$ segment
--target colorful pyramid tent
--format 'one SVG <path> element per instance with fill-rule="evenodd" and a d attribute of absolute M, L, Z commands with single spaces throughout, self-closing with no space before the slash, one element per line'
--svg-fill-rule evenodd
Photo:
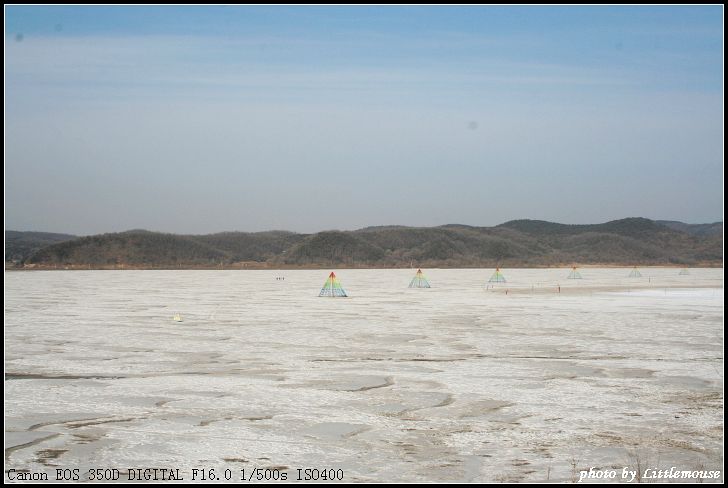
<path fill-rule="evenodd" d="M 580 273 L 578 271 L 576 266 L 574 266 L 573 265 L 572 270 L 568 276 L 567 275 L 567 279 L 582 279 L 582 277 Z"/>
<path fill-rule="evenodd" d="M 409 288 L 430 288 L 430 284 L 422 272 L 419 268 L 418 271 L 409 284 Z"/>
<path fill-rule="evenodd" d="M 505 277 L 503 275 L 500 271 L 500 268 L 496 268 L 495 272 L 493 274 L 488 281 L 490 283 L 505 283 L 506 281 Z"/>
<path fill-rule="evenodd" d="M 688 275 L 690 274 L 688 269 L 687 268 L 683 268 L 679 273 L 679 275 Z"/>
<path fill-rule="evenodd" d="M 637 268 L 636 265 L 630 273 L 629 273 L 628 277 L 633 278 L 637 278 L 642 277 L 641 273 L 640 272 Z"/>
<path fill-rule="evenodd" d="M 329 276 L 323 286 L 320 292 L 319 297 L 346 297 L 348 296 L 345 291 L 341 285 L 334 272 L 331 272 Z"/>

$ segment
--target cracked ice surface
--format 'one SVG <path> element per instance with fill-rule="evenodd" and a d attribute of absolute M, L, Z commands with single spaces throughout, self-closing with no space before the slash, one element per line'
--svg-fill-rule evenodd
<path fill-rule="evenodd" d="M 350 298 L 319 298 L 317 294 L 329 271 L 62 271 L 6 272 L 5 279 L 5 429 L 6 467 L 53 473 L 56 468 L 119 468 L 175 467 L 187 476 L 192 468 L 232 469 L 268 467 L 294 472 L 298 468 L 342 468 L 347 481 L 571 481 L 575 469 L 634 466 L 721 469 L 723 434 L 723 269 L 692 269 L 686 277 L 671 268 L 641 268 L 643 278 L 627 278 L 628 268 L 583 268 L 583 280 L 566 280 L 569 269 L 503 269 L 507 284 L 487 284 L 492 270 L 425 270 L 433 289 L 408 289 L 413 270 L 335 270 Z M 183 316 L 181 324 L 171 319 L 176 312 Z"/>

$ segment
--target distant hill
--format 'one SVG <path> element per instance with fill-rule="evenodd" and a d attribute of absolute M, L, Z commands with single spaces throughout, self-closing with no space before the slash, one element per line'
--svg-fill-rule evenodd
<path fill-rule="evenodd" d="M 273 259 L 305 239 L 305 235 L 284 231 L 269 231 L 254 233 L 232 232 L 198 236 L 187 236 L 224 252 L 231 262 L 263 262 Z"/>
<path fill-rule="evenodd" d="M 288 250 L 275 261 L 288 265 L 311 265 L 331 263 L 337 263 L 343 266 L 355 266 L 359 264 L 370 264 L 375 265 L 383 260 L 385 253 L 380 247 L 373 245 L 351 232 L 331 231 L 326 231 L 308 236 Z"/>
<path fill-rule="evenodd" d="M 716 222 L 708 224 L 687 224 L 677 221 L 666 221 L 662 220 L 656 222 L 660 224 L 676 230 L 689 233 L 695 235 L 711 236 L 723 234 L 723 222 Z"/>
<path fill-rule="evenodd" d="M 282 231 L 251 233 L 234 232 L 206 235 L 173 235 L 139 230 L 76 238 L 48 244 L 29 255 L 20 263 L 27 267 L 53 268 L 58 267 L 129 268 L 306 267 L 438 267 L 551 266 L 573 264 L 722 266 L 722 223 L 693 225 L 670 222 L 669 225 L 643 218 L 628 218 L 594 225 L 570 225 L 534 220 L 515 220 L 493 227 L 478 227 L 454 224 L 427 228 L 396 226 L 369 227 L 354 231 L 328 231 L 311 234 L 300 234 Z M 714 232 L 719 225 L 721 233 Z"/>
<path fill-rule="evenodd" d="M 52 244 L 77 238 L 73 235 L 56 233 L 36 232 L 22 232 L 9 230 L 5 232 L 5 262 L 16 265 L 21 264 L 29 257 L 36 252 L 45 247 Z"/>

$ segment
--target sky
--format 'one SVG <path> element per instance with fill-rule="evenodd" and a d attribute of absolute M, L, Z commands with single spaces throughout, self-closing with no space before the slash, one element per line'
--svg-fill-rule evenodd
<path fill-rule="evenodd" d="M 723 221 L 723 6 L 619 7 L 327 7 L 224 6 L 200 7 L 5 6 L 5 228 L 83 235 L 136 229 L 195 234 L 230 231 L 355 229 L 373 225 L 433 226 L 454 223 L 489 227 L 515 218 L 586 224 L 635 216 L 698 223 Z"/>

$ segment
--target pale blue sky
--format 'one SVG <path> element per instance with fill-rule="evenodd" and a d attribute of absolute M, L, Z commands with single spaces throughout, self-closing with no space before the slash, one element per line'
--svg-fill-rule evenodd
<path fill-rule="evenodd" d="M 139 228 L 180 233 L 280 229 L 305 232 L 389 224 L 425 226 L 453 223 L 492 225 L 520 217 L 571 223 L 593 223 L 631 216 L 699 222 L 722 220 L 723 126 L 723 8 L 717 7 L 56 7 L 10 6 L 5 8 L 5 208 L 6 228 L 87 234 Z"/>

